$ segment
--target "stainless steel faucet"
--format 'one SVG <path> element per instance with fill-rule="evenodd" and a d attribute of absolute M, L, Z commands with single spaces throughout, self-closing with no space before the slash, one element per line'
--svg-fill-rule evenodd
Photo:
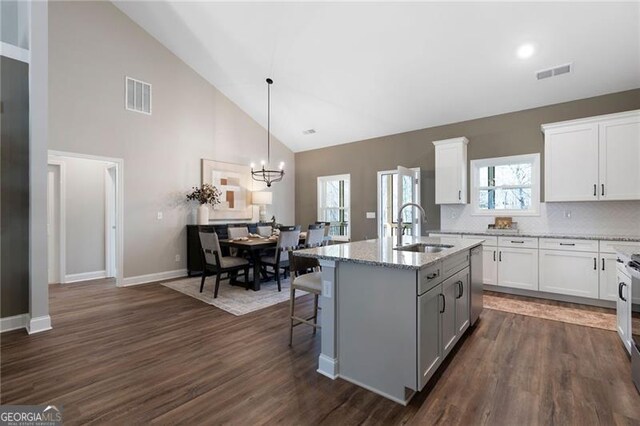
<path fill-rule="evenodd" d="M 416 207 L 419 209 L 421 215 L 421 219 L 424 223 L 426 220 L 426 213 L 424 209 L 420 205 L 416 203 L 409 202 L 401 206 L 398 213 L 398 218 L 397 223 L 398 221 L 397 236 L 397 247 L 400 247 L 402 244 L 403 224 L 402 217 L 402 213 L 405 208 L 409 206 Z"/>

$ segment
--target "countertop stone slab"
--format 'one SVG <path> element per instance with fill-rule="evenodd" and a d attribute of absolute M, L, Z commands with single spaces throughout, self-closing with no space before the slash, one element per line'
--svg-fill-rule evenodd
<path fill-rule="evenodd" d="M 456 254 L 482 244 L 484 240 L 480 239 L 466 239 L 456 243 L 438 238 L 424 237 L 403 237 L 403 245 L 408 245 L 418 243 L 441 245 L 454 245 L 454 247 L 435 253 L 420 253 L 398 250 L 394 250 L 396 243 L 396 238 L 387 237 L 382 239 L 376 239 L 333 245 L 310 249 L 299 250 L 295 252 L 295 256 L 308 257 L 334 261 L 339 261 L 403 269 L 417 270 Z"/>
<path fill-rule="evenodd" d="M 494 236 L 520 237 L 541 238 L 570 239 L 595 240 L 630 242 L 640 242 L 640 235 L 613 235 L 591 234 L 551 233 L 537 233 L 529 232 L 507 233 L 481 231 L 461 230 L 430 230 L 426 233 L 429 233 L 471 235 Z"/>
<path fill-rule="evenodd" d="M 627 263 L 631 260 L 632 256 L 636 257 L 640 257 L 640 249 L 632 247 L 626 246 L 613 246 L 613 248 L 622 260 Z"/>

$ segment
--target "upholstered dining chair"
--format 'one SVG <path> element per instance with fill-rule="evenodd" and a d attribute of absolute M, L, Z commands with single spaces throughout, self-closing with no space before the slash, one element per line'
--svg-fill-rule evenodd
<path fill-rule="evenodd" d="M 325 228 L 325 224 L 310 224 L 306 233 L 305 248 L 311 248 L 318 247 L 324 245 Z"/>
<path fill-rule="evenodd" d="M 258 225 L 257 228 L 257 234 L 261 236 L 262 237 L 269 237 L 273 234 L 273 229 L 271 225 Z"/>
<path fill-rule="evenodd" d="M 313 334 L 316 334 L 316 330 L 322 327 L 317 324 L 318 310 L 318 300 L 322 290 L 322 280 L 319 263 L 318 259 L 295 256 L 293 252 L 289 252 L 291 278 L 290 291 L 290 333 L 289 346 L 292 346 L 293 334 L 294 327 L 303 324 L 313 327 Z M 314 307 L 313 316 L 306 319 L 295 315 L 295 294 L 296 290 L 306 291 L 314 295 Z"/>
<path fill-rule="evenodd" d="M 213 298 L 217 298 L 220 283 L 223 273 L 227 274 L 226 278 L 236 277 L 240 270 L 244 270 L 244 277 L 247 291 L 249 288 L 249 275 L 250 263 L 245 259 L 232 256 L 222 256 L 218 237 L 215 232 L 199 232 L 199 236 L 202 249 L 204 269 L 203 271 L 200 289 L 200 293 L 202 293 L 207 275 L 216 275 L 216 280 Z"/>
<path fill-rule="evenodd" d="M 228 238 L 231 239 L 244 238 L 249 236 L 249 228 L 245 225 L 228 225 L 227 230 Z M 238 248 L 230 248 L 229 252 L 233 256 L 238 256 L 239 252 Z"/>
<path fill-rule="evenodd" d="M 315 225 L 322 224 L 324 225 L 324 245 L 326 245 L 328 244 L 330 240 L 330 236 L 329 235 L 331 222 L 316 222 Z"/>
<path fill-rule="evenodd" d="M 299 245 L 300 231 L 300 226 L 281 226 L 277 244 L 274 254 L 261 257 L 260 263 L 263 270 L 263 274 L 273 274 L 276 279 L 278 287 L 278 291 L 281 291 L 281 281 L 280 270 L 283 269 L 286 277 L 289 266 L 289 251 L 297 249 Z M 272 267 L 272 272 L 267 271 L 267 267 Z"/>

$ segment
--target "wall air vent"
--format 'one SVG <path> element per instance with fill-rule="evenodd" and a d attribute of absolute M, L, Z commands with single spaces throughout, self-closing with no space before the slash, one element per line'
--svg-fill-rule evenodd
<path fill-rule="evenodd" d="M 151 94 L 152 85 L 148 83 L 128 77 L 126 77 L 125 86 L 125 109 L 150 115 L 151 115 L 151 109 L 152 93 Z"/>
<path fill-rule="evenodd" d="M 301 133 L 303 133 L 303 135 L 308 135 L 317 133 L 315 129 L 307 129 L 309 130 L 305 130 Z"/>
<path fill-rule="evenodd" d="M 536 79 L 540 80 L 560 75 L 565 74 L 572 72 L 572 64 L 566 64 L 547 69 L 538 71 L 536 73 Z"/>

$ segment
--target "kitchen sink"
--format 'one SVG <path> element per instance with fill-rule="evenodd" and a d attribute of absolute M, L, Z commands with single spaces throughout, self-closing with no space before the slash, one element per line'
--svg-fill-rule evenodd
<path fill-rule="evenodd" d="M 404 251 L 416 252 L 427 253 L 437 253 L 445 250 L 454 247 L 453 245 L 435 244 L 427 244 L 419 243 L 417 244 L 413 244 L 401 247 L 397 247 L 393 250 Z"/>

